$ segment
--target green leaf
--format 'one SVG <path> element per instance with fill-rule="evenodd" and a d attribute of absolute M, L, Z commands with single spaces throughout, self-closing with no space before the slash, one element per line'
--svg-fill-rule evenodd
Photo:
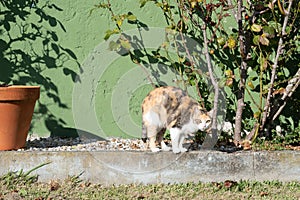
<path fill-rule="evenodd" d="M 123 20 L 122 19 L 118 19 L 117 21 L 116 19 L 116 22 L 119 27 L 123 24 Z"/>
<path fill-rule="evenodd" d="M 228 77 L 232 77 L 233 75 L 233 71 L 229 69 L 228 70 L 224 70 L 226 71 L 224 72 L 227 78 Z"/>
<path fill-rule="evenodd" d="M 284 67 L 283 70 L 283 71 L 285 75 L 285 77 L 287 77 L 291 76 L 290 71 L 289 72 L 288 68 Z"/>
<path fill-rule="evenodd" d="M 115 28 L 117 29 L 111 30 L 107 30 L 105 35 L 104 38 L 106 40 L 108 40 L 109 39 L 111 35 L 120 33 L 119 29 Z"/>
<path fill-rule="evenodd" d="M 269 21 L 268 23 L 270 27 L 274 28 L 275 30 L 280 31 L 281 29 L 281 24 L 277 22 L 273 21 Z"/>
<path fill-rule="evenodd" d="M 275 36 L 275 29 L 273 27 L 269 26 L 264 26 L 263 29 L 263 31 L 268 38 L 274 38 Z"/>
<path fill-rule="evenodd" d="M 225 38 L 223 37 L 218 37 L 217 40 L 217 42 L 220 46 L 224 46 L 226 42 Z"/>
<path fill-rule="evenodd" d="M 251 29 L 252 31 L 256 32 L 260 32 L 262 30 L 262 26 L 257 24 L 252 24 Z"/>
<path fill-rule="evenodd" d="M 131 46 L 130 42 L 127 40 L 120 40 L 120 43 L 122 47 L 128 50 L 130 50 Z"/>
<path fill-rule="evenodd" d="M 120 44 L 114 41 L 110 41 L 109 46 L 109 50 L 111 51 L 115 51 L 120 50 L 118 49 L 122 46 Z"/>
<path fill-rule="evenodd" d="M 141 0 L 139 1 L 140 5 L 140 8 L 144 7 L 145 5 L 149 0 Z"/>
<path fill-rule="evenodd" d="M 104 38 L 105 40 L 109 39 L 109 38 L 113 33 L 113 31 L 111 30 L 107 30 L 105 35 Z"/>
<path fill-rule="evenodd" d="M 163 7 L 163 3 L 158 2 L 154 3 L 157 5 L 155 6 L 162 7 Z"/>
<path fill-rule="evenodd" d="M 137 17 L 135 15 L 131 14 L 130 15 L 126 15 L 128 16 L 126 17 L 128 21 L 132 22 L 136 22 L 137 21 Z"/>

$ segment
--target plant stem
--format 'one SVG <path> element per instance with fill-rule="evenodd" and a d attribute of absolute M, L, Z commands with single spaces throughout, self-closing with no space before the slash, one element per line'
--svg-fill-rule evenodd
<path fill-rule="evenodd" d="M 244 30 L 243 32 L 242 15 L 243 1 L 239 0 L 238 3 L 237 19 L 238 21 L 239 38 L 240 48 L 241 59 L 240 70 L 240 76 L 239 89 L 237 95 L 237 107 L 235 119 L 234 141 L 236 145 L 241 141 L 242 123 L 242 116 L 244 107 L 245 85 L 247 77 L 247 71 L 246 54 L 247 56 L 246 49 L 246 45 Z"/>

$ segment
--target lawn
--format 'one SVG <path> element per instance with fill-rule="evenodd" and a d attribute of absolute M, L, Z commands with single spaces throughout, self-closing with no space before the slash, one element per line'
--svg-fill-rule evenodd
<path fill-rule="evenodd" d="M 277 181 L 266 181 L 262 182 L 252 181 L 240 181 L 236 182 L 232 181 L 205 183 L 191 183 L 167 184 L 135 185 L 136 184 L 105 186 L 80 180 L 79 176 L 73 176 L 61 181 L 57 180 L 53 180 L 48 183 L 42 183 L 37 181 L 39 177 L 26 172 L 20 171 L 18 172 L 10 172 L 0 177 L 0 199 L 28 199 L 32 200 L 69 199 L 151 199 L 236 199 L 283 199 L 300 200 L 300 182 L 289 182 L 285 183 Z"/>

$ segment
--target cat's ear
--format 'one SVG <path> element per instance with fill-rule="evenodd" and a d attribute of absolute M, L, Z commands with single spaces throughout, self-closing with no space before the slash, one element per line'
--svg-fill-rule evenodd
<path fill-rule="evenodd" d="M 212 109 L 206 113 L 209 115 L 212 119 L 212 117 L 214 109 Z"/>
<path fill-rule="evenodd" d="M 203 114 L 203 111 L 201 107 L 199 106 L 195 106 L 193 112 L 195 117 L 196 116 Z"/>

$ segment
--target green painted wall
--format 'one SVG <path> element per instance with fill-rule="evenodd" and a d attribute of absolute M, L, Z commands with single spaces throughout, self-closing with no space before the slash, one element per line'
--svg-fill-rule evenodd
<path fill-rule="evenodd" d="M 1 52 L 0 63 L 1 67 L 0 79 L 1 83 L 36 85 L 41 85 L 41 96 L 36 106 L 35 113 L 33 118 L 31 132 L 42 136 L 53 135 L 70 135 L 77 134 L 86 136 L 97 135 L 102 137 L 111 136 L 140 137 L 139 125 L 140 121 L 140 103 L 151 88 L 148 83 L 144 72 L 140 70 L 138 66 L 132 64 L 128 57 L 122 56 L 107 50 L 109 44 L 104 42 L 103 38 L 107 29 L 114 27 L 107 12 L 99 9 L 90 12 L 99 1 L 93 0 L 86 1 L 74 0 L 49 0 L 47 1 L 40 1 L 34 6 L 31 1 L 15 1 L 0 5 L 0 35 Z M 129 9 L 144 23 L 151 27 L 165 27 L 163 17 L 156 9 L 153 4 L 140 9 L 136 0 L 113 0 L 114 10 L 118 13 Z M 121 80 L 126 73 L 131 81 L 131 76 L 142 78 L 138 87 L 129 89 L 126 98 L 119 94 L 124 88 L 119 89 L 120 81 L 125 81 L 122 85 L 126 88 L 126 80 Z M 122 127 L 126 125 L 128 117 L 122 121 L 123 116 L 116 116 L 120 110 L 122 114 L 128 111 L 129 116 L 133 115 L 132 124 L 133 128 L 124 131 Z M 153 32 L 147 36 L 150 44 Z M 162 37 L 160 34 L 156 43 L 161 42 Z M 130 110 L 121 111 L 123 106 Z M 126 102 L 130 102 L 130 106 L 125 106 Z M 83 131 L 75 132 L 76 128 Z M 13 12 L 6 10 L 10 8 Z M 113 109 L 117 110 L 115 115 Z M 110 59 L 104 62 L 106 58 Z"/>

